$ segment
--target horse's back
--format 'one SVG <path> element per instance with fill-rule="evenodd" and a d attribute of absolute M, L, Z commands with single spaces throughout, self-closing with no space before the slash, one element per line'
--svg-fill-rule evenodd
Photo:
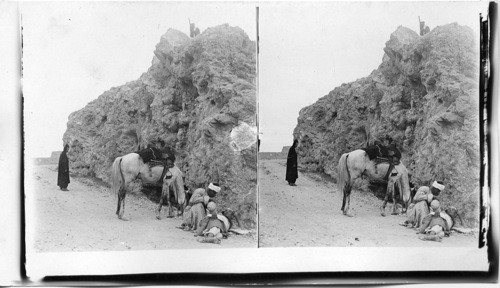
<path fill-rule="evenodd" d="M 134 163 L 141 162 L 142 165 L 144 163 L 139 155 L 140 154 L 134 153 L 130 153 L 121 157 L 122 159 L 122 163 L 126 164 L 130 163 Z"/>
<path fill-rule="evenodd" d="M 141 158 L 140 158 L 139 154 L 135 153 L 130 153 L 121 157 L 121 168 L 124 172 L 129 173 L 127 172 L 135 173 L 139 171 L 142 167 L 144 165 L 145 165 Z"/>
<path fill-rule="evenodd" d="M 357 168 L 363 170 L 364 170 L 366 166 L 369 162 L 370 160 L 368 156 L 367 152 L 361 149 L 358 149 L 347 153 L 347 163 L 350 168 Z"/>

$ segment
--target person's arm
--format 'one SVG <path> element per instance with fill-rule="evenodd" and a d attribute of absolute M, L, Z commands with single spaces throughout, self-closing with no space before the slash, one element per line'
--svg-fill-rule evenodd
<path fill-rule="evenodd" d="M 205 196 L 207 196 L 209 195 L 206 195 L 206 191 L 202 188 L 197 188 L 193 193 L 189 202 L 192 205 L 205 202 L 204 200 Z"/>
<path fill-rule="evenodd" d="M 421 201 L 428 200 L 428 195 L 430 191 L 428 187 L 424 186 L 418 189 L 414 197 L 413 203 L 417 203 Z"/>

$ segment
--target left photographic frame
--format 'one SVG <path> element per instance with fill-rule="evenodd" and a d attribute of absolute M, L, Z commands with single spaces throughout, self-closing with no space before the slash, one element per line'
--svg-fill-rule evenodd
<path fill-rule="evenodd" d="M 124 2 L 102 3 L 80 2 L 54 3 L 20 3 L 23 46 L 22 50 L 25 148 L 25 190 L 27 275 L 103 274 L 145 272 L 171 272 L 168 264 L 162 268 L 146 267 L 133 259 L 155 255 L 156 251 L 167 251 L 168 255 L 190 255 L 190 249 L 197 258 L 204 253 L 212 254 L 220 248 L 244 249 L 257 247 L 257 198 L 256 7 L 251 3 L 138 3 Z M 115 272 L 112 267 L 100 271 L 67 264 L 70 258 L 93 262 L 95 254 L 108 259 L 131 252 L 129 267 Z M 55 265 L 42 265 L 52 260 Z"/>

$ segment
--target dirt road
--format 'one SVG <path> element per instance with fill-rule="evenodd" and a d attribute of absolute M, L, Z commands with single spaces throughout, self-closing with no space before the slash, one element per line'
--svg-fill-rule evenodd
<path fill-rule="evenodd" d="M 289 186 L 284 179 L 286 169 L 285 164 L 287 160 L 259 160 L 259 247 L 271 247 L 354 246 L 399 247 L 412 246 L 440 246 L 455 247 L 459 246 L 476 247 L 478 242 L 477 235 L 467 235 L 454 232 L 450 237 L 444 238 L 442 242 L 425 241 L 419 240 L 415 230 L 397 225 L 404 220 L 406 216 L 400 215 L 381 217 L 379 208 L 382 202 L 373 195 L 362 195 L 360 191 L 353 190 L 351 197 L 351 211 L 355 216 L 351 218 L 343 215 L 340 209 L 342 202 L 342 195 L 332 181 L 326 181 L 314 174 L 305 175 L 299 172 L 298 186 Z M 393 203 L 388 203 L 390 209 Z"/>
<path fill-rule="evenodd" d="M 27 187 L 27 193 L 33 192 L 34 207 L 27 207 L 26 209 L 34 208 L 34 249 L 38 252 L 126 250 L 133 250 L 207 248 L 246 248 L 257 247 L 256 233 L 244 235 L 232 235 L 227 239 L 223 239 L 221 245 L 198 243 L 192 232 L 188 232 L 175 228 L 183 222 L 181 218 L 166 218 L 166 206 L 162 211 L 163 220 L 156 220 L 155 215 L 156 204 L 143 197 L 127 195 L 125 212 L 130 221 L 119 221 L 115 215 L 117 198 L 108 188 L 97 184 L 87 178 L 72 178 L 67 191 L 61 191 L 56 185 L 57 174 L 55 165 L 41 165 L 34 167 L 35 187 Z"/>

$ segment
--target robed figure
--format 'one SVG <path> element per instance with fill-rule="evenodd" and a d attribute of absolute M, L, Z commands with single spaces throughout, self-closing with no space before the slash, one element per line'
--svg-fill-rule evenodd
<path fill-rule="evenodd" d="M 289 150 L 287 159 L 286 180 L 289 184 L 291 186 L 296 186 L 295 182 L 298 177 L 297 162 L 297 156 L 296 149 L 295 151 L 298 141 L 294 140 L 293 144 Z"/>
<path fill-rule="evenodd" d="M 69 146 L 67 143 L 64 147 L 64 149 L 59 158 L 58 171 L 58 177 L 57 184 L 60 188 L 61 190 L 66 191 L 67 191 L 68 184 L 70 183 L 69 172 L 69 161 L 67 155 L 67 153 Z"/>

